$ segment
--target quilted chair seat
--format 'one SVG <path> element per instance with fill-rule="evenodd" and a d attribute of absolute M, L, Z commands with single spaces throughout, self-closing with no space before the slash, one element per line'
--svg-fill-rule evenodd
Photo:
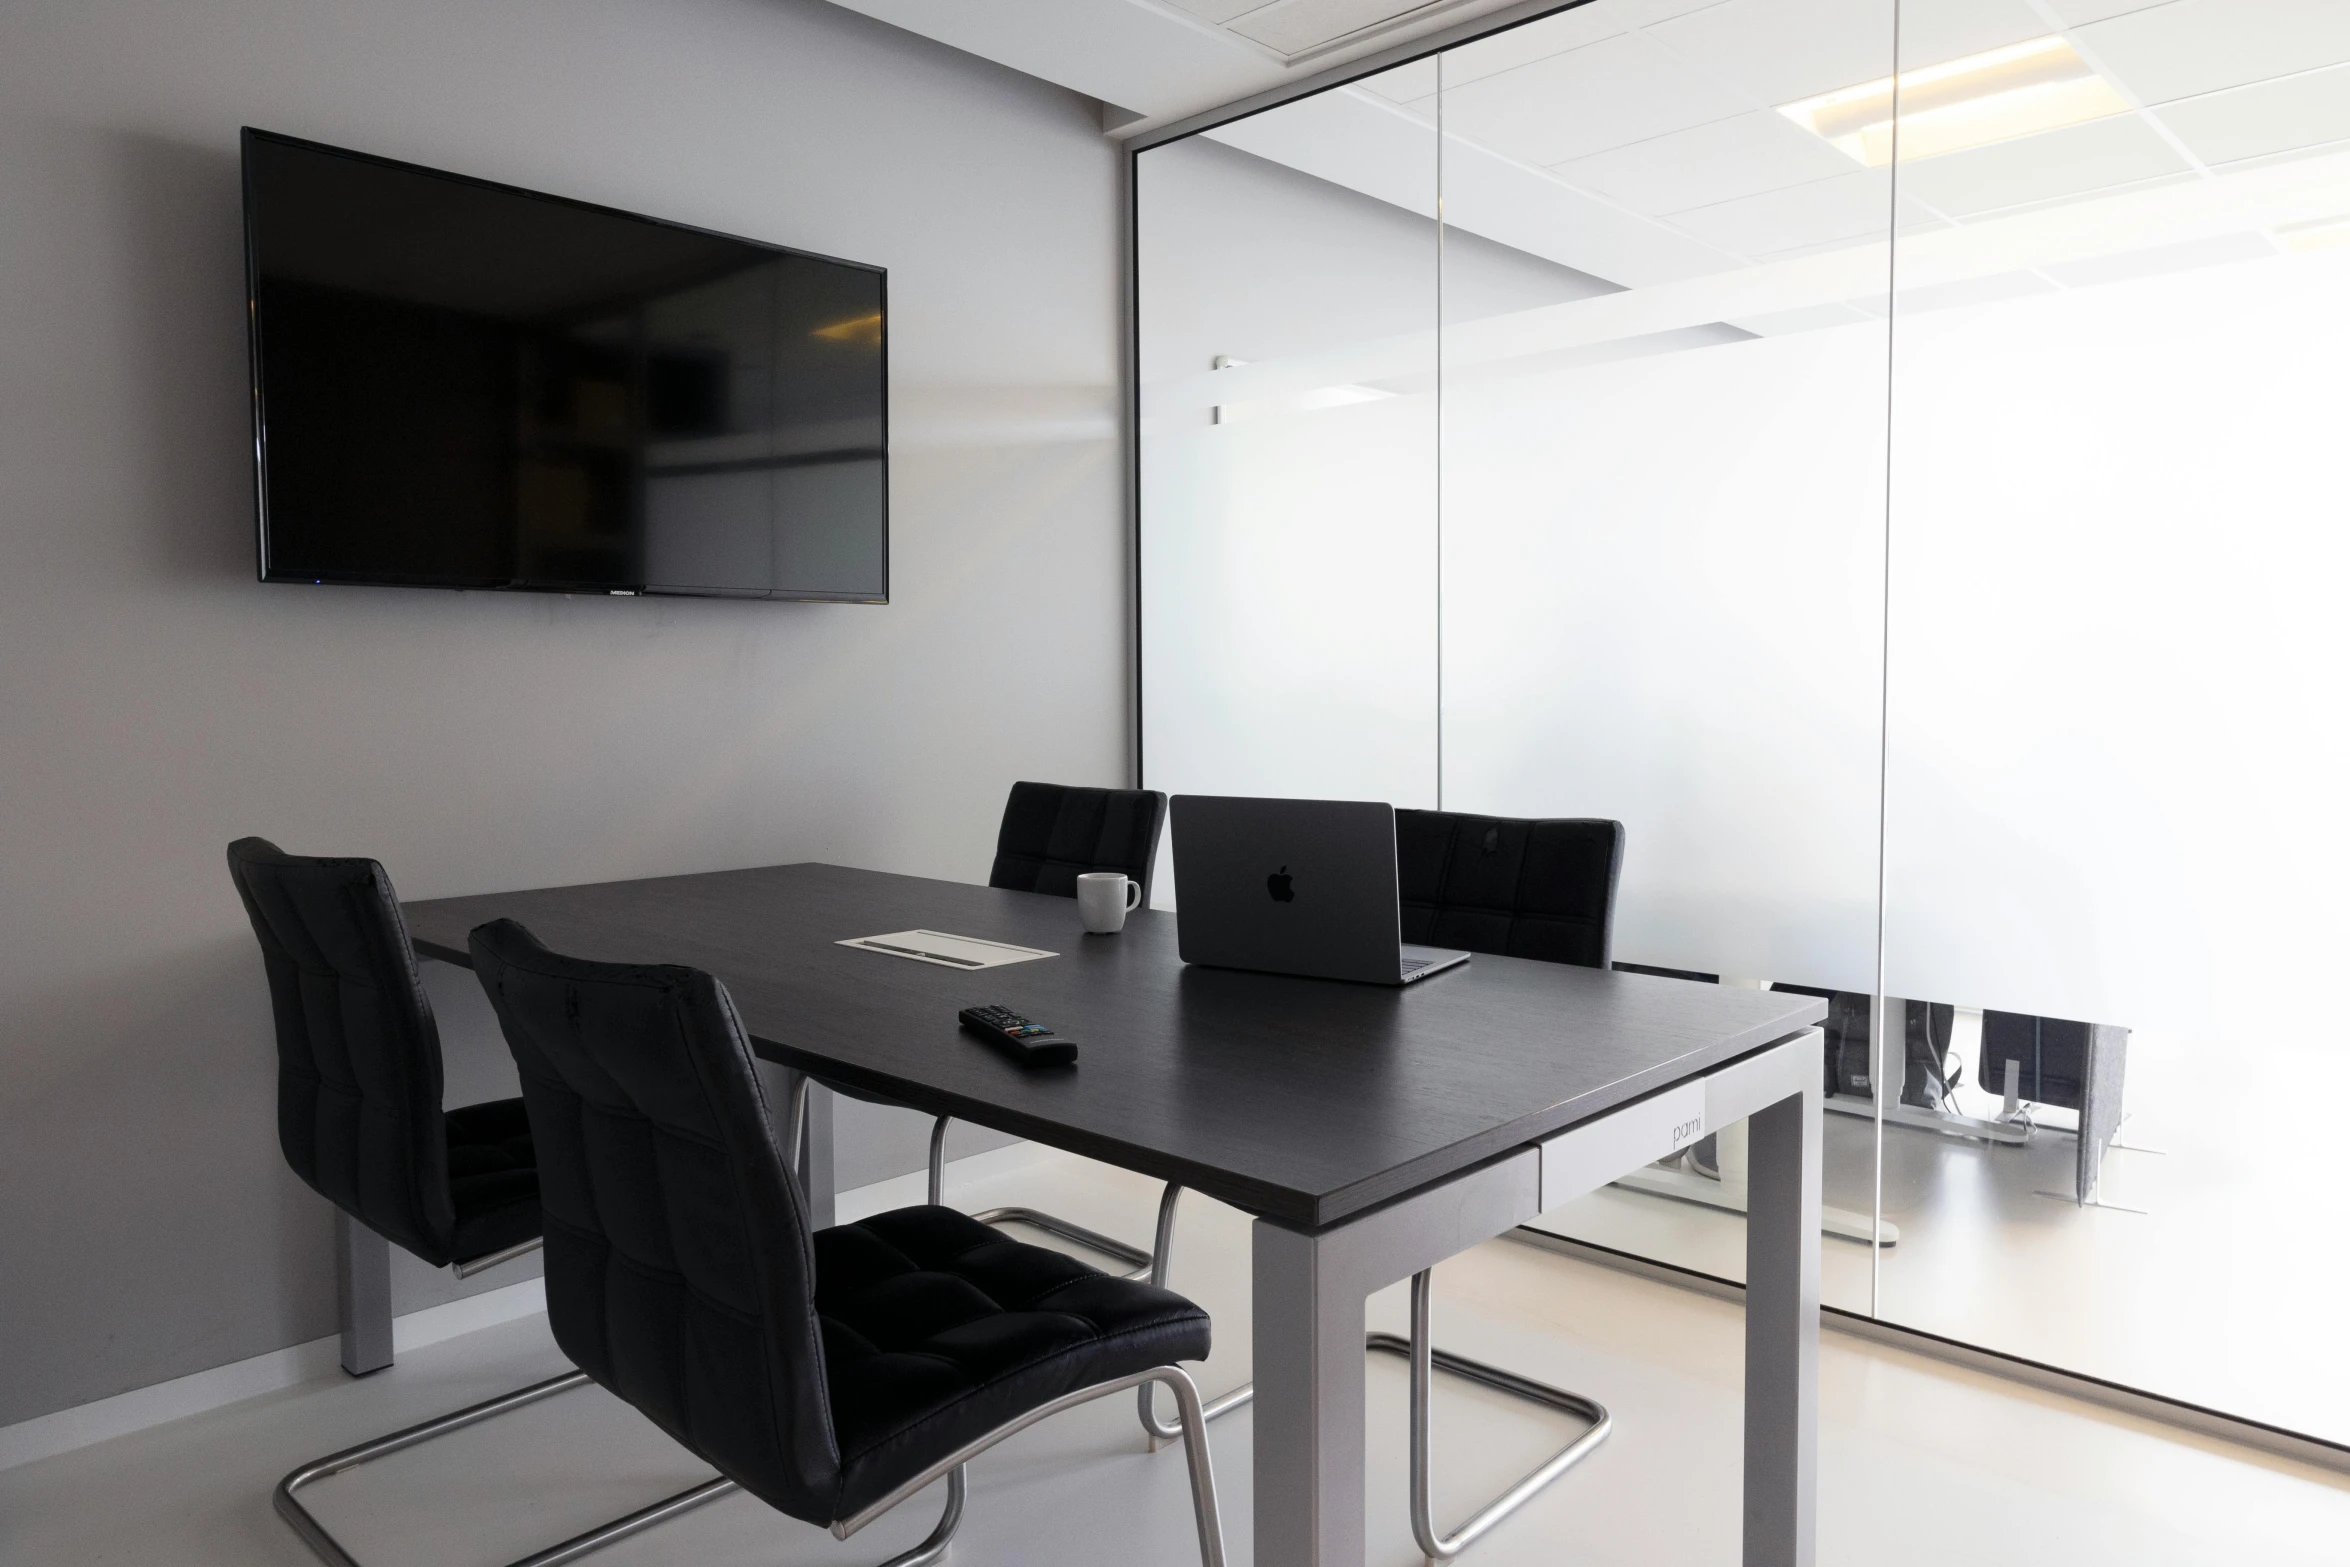
<path fill-rule="evenodd" d="M 1061 1253 L 1017 1243 L 952 1210 L 920 1206 L 812 1234 L 730 997 L 712 976 L 687 968 L 596 963 L 552 954 L 514 921 L 495 921 L 472 932 L 471 953 L 518 1065 L 542 1178 L 549 1327 L 571 1361 L 734 1482 L 789 1515 L 824 1526 L 842 1522 L 1013 1418 L 1089 1385 L 1206 1355 L 1208 1316 L 1172 1292 L 1105 1276 Z"/>
<path fill-rule="evenodd" d="M 1081 1387 L 1174 1362 L 1207 1358 L 1211 1338 L 1208 1314 L 1177 1294 L 1103 1274 L 1059 1251 L 1016 1242 L 954 1210 L 921 1205 L 816 1233 L 816 1293 L 834 1427 L 840 1452 L 842 1509 L 851 1513 L 884 1495 L 899 1481 L 1028 1409 Z"/>
<path fill-rule="evenodd" d="M 539 1181 L 524 1101 L 518 1097 L 461 1107 L 446 1114 L 447 1170 L 454 1217 L 452 1256 L 463 1261 L 486 1256 L 537 1238 L 540 1232 Z"/>

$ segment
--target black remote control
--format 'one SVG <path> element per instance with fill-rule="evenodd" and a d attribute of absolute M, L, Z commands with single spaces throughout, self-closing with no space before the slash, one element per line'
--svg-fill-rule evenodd
<path fill-rule="evenodd" d="M 965 1008 L 958 1014 L 963 1027 L 984 1037 L 1024 1066 L 1057 1066 L 1073 1064 L 1078 1056 L 1076 1043 L 1004 1007 L 991 1005 Z"/>

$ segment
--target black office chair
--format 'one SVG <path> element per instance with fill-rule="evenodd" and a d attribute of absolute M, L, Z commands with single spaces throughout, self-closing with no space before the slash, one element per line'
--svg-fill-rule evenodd
<path fill-rule="evenodd" d="M 1093 788 L 1022 781 L 1013 784 L 1001 822 L 988 886 L 1075 898 L 1078 875 L 1098 871 L 1123 873 L 1138 884 L 1146 906 L 1166 815 L 1166 796 L 1158 791 Z M 1129 1277 L 1139 1277 L 1151 1267 L 1152 1253 L 1068 1219 L 1030 1207 L 1009 1204 L 971 1215 L 978 1222 L 990 1225 L 1016 1223 L 1053 1234 L 1126 1264 Z M 952 1117 L 937 1116 L 929 1143 L 927 1197 L 931 1205 L 944 1204 L 945 1139 Z M 826 1080 L 827 1088 L 867 1102 L 903 1107 L 894 1099 Z"/>
<path fill-rule="evenodd" d="M 1199 1395 L 1176 1362 L 1206 1355 L 1211 1323 L 1198 1307 L 1169 1291 L 1107 1276 L 1057 1251 L 1020 1244 L 938 1205 L 908 1208 L 810 1234 L 794 1167 L 767 1114 L 750 1050 L 724 987 L 696 969 L 583 962 L 548 952 L 519 924 L 503 919 L 475 929 L 469 946 L 520 1070 L 544 1181 L 547 1309 L 557 1343 L 589 1374 L 721 1472 L 721 1480 L 844 1539 L 942 1477 L 949 1482 L 943 1517 L 928 1538 L 887 1567 L 916 1567 L 942 1558 L 964 1507 L 966 1462 L 1051 1413 L 1135 1386 L 1170 1385 L 1181 1409 L 1203 1567 L 1221 1567 L 1221 1538 Z"/>
<path fill-rule="evenodd" d="M 1396 817 L 1400 933 L 1402 941 L 1605 969 L 1611 962 L 1614 905 L 1625 833 L 1619 822 L 1593 819 L 1517 819 L 1399 808 Z M 1581 1395 L 1431 1346 L 1429 1323 L 1431 1273 L 1423 1270 L 1411 1280 L 1410 1336 L 1370 1332 L 1366 1349 L 1407 1358 L 1411 1369 L 1411 1517 L 1417 1543 L 1431 1562 L 1449 1561 L 1606 1440 L 1613 1424 L 1606 1408 Z M 1432 1518 L 1430 1470 L 1431 1376 L 1439 1370 L 1589 1422 L 1583 1433 L 1447 1535 L 1437 1533 Z M 1169 1183 L 1160 1200 L 1150 1281 L 1165 1286 L 1180 1185 Z M 1180 1434 L 1158 1419 L 1146 1386 L 1139 1401 L 1139 1415 L 1154 1444 Z M 1209 1420 L 1252 1399 L 1253 1382 L 1232 1390 L 1205 1407 Z"/>
<path fill-rule="evenodd" d="M 359 1376 L 392 1363 L 389 1243 L 465 1278 L 541 1245 L 539 1179 L 524 1104 L 518 1097 L 443 1111 L 440 1040 L 394 891 L 382 866 L 372 859 L 293 857 L 259 837 L 230 844 L 228 865 L 262 950 L 279 1046 L 278 1121 L 281 1148 L 296 1174 L 336 1206 L 343 1367 Z M 280 1481 L 273 1505 L 296 1534 L 333 1567 L 354 1567 L 353 1560 L 300 1502 L 296 1493 L 317 1480 L 587 1382 L 574 1372 L 305 1465 Z M 574 1552 L 636 1532 L 670 1513 L 628 1518 L 565 1542 Z"/>

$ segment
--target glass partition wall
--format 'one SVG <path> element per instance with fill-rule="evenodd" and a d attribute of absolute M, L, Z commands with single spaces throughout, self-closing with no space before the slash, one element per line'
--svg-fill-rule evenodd
<path fill-rule="evenodd" d="M 2350 1352 L 2337 1328 L 2350 1205 L 2331 1134 L 2295 1108 L 2323 1106 L 2350 1048 L 2336 991 L 2349 945 L 2350 618 L 2340 605 L 2350 510 L 2342 455 L 2350 390 L 2350 6 L 2058 3 L 2018 19 L 1998 0 L 1945 1 L 1933 14 L 1984 28 L 1953 39 L 1915 29 L 1904 6 L 1899 188 L 1922 217 L 1896 239 L 1883 985 L 1931 1027 L 1901 1093 L 1919 1122 L 1885 1132 L 1885 1204 L 1905 1235 L 1883 1258 L 1878 1312 L 1889 1319 L 2339 1442 L 2350 1442 Z M 1950 1133 L 1987 1119 L 2027 1140 L 2001 1144 Z"/>
<path fill-rule="evenodd" d="M 1610 816 L 1628 829 L 1614 955 L 1660 982 L 1800 986 L 1830 998 L 1824 1287 L 1831 1305 L 2336 1441 L 2350 1440 L 2350 1351 L 2327 1332 L 2343 1206 L 2326 1133 L 2288 1114 L 2350 1049 L 2328 995 L 2349 924 L 2350 826 L 2327 805 L 2350 775 L 2350 619 L 2334 608 L 2348 504 L 2337 453 L 2350 410 L 2350 25 L 2334 8 L 2165 0 L 1593 0 L 1499 34 L 1135 154 L 1142 768 L 1155 789 L 1356 798 L 1509 816 Z M 1742 1268 L 1742 1138 L 1733 1127 L 1688 1155 L 1542 1217 L 1555 1234 L 1726 1278 Z"/>

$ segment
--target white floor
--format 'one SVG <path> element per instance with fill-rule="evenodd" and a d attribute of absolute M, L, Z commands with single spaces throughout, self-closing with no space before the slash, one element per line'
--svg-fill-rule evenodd
<path fill-rule="evenodd" d="M 1822 1353 L 1822 1567 L 2061 1567 L 2340 1563 L 2350 1551 L 2350 1480 L 2214 1445 L 1829 1334 Z M 1736 1560 L 1740 1316 L 1733 1307 L 1500 1240 L 1440 1269 L 1436 1317 L 1440 1343 L 1587 1391 L 1614 1409 L 1618 1431 L 1604 1449 L 1463 1558 L 1476 1566 L 1722 1567 Z M 564 1369 L 537 1317 L 408 1353 L 396 1368 L 359 1383 L 336 1377 L 0 1473 L 0 1563 L 305 1564 L 313 1560 L 270 1513 L 269 1487 L 300 1461 Z M 705 1478 L 704 1470 L 624 1406 L 592 1387 L 320 1485 L 315 1506 L 369 1567 L 500 1563 Z M 1030 1431 L 974 1466 L 970 1512 L 952 1558 L 966 1567 L 1195 1563 L 1181 1457 L 1145 1454 L 1129 1401 L 1113 1399 Z M 737 1495 L 590 1559 L 601 1564 L 869 1564 L 920 1537 L 934 1517 L 927 1499 L 845 1545 Z M 1565 1433 L 1508 1401 L 1440 1382 L 1439 1507 L 1450 1518 L 1519 1474 Z M 1246 1376 L 1246 1220 L 1193 1197 L 1184 1209 L 1175 1282 L 1216 1314 L 1220 1349 L 1200 1379 L 1214 1393 Z M 1056 1155 L 951 1190 L 959 1206 L 1028 1201 L 1135 1238 L 1146 1237 L 1156 1188 L 1126 1174 Z M 1381 1567 L 1415 1564 L 1404 1512 L 1404 1385 L 1400 1361 L 1372 1361 L 1371 1561 Z M 1244 1409 L 1212 1428 L 1232 1559 L 1249 1562 L 1250 1416 Z M 1400 1298 L 1375 1301 L 1373 1320 L 1396 1326 Z"/>
<path fill-rule="evenodd" d="M 2282 1110 L 2289 1086 L 2327 1084 L 2332 1067 L 2322 1051 L 2281 1044 L 2266 1047 L 2255 1067 L 2149 1038 L 2132 1039 L 2123 1143 L 2105 1158 L 2102 1207 L 2083 1208 L 2043 1193 L 2072 1193 L 2075 1139 L 2044 1129 L 2028 1147 L 1999 1147 L 1894 1125 L 1885 1130 L 1884 1211 L 1902 1237 L 1880 1257 L 1876 1312 L 1887 1320 L 2339 1442 L 2350 1442 L 2350 1338 L 2339 1326 L 2350 1288 L 2350 1183 L 2340 1178 L 2338 1140 L 2305 1133 Z M 1584 1240 L 1734 1278 L 1742 1275 L 1743 1219 L 1721 1211 L 1611 1188 L 1545 1217 L 1545 1225 Z M 1864 1119 L 1826 1117 L 1825 1200 L 1865 1213 L 1872 1200 L 1871 1124 Z M 1866 1244 L 1830 1239 L 1823 1249 L 1824 1298 L 1851 1311 L 1871 1311 L 1871 1256 Z"/>

